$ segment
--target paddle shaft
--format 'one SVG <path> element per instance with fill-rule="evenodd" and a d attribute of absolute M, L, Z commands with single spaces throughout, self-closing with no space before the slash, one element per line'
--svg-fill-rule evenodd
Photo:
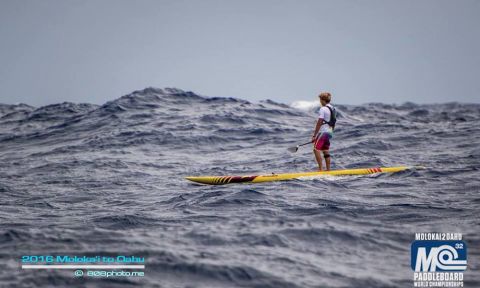
<path fill-rule="evenodd" d="M 313 142 L 314 141 L 310 141 L 305 143 L 304 143 L 297 146 L 298 147 L 307 145 Z"/>
<path fill-rule="evenodd" d="M 309 141 L 311 142 L 307 142 L 302 144 L 296 145 L 298 146 L 288 148 L 287 150 L 293 153 L 295 153 L 297 150 L 298 152 L 298 150 L 300 146 L 304 146 L 309 144 L 313 142 L 314 141 Z"/>

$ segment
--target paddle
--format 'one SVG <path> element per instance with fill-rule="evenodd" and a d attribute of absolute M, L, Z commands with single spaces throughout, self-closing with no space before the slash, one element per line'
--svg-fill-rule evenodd
<path fill-rule="evenodd" d="M 309 141 L 309 142 L 297 145 L 298 146 L 288 148 L 287 150 L 293 153 L 297 152 L 300 146 L 304 146 L 309 144 L 313 142 L 314 141 Z"/>

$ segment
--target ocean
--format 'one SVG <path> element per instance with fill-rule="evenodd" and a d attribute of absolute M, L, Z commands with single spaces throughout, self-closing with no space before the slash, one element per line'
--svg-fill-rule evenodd
<path fill-rule="evenodd" d="M 203 96 L 173 88 L 146 88 L 101 105 L 62 103 L 37 108 L 26 104 L 0 105 L 0 287 L 338 287 L 412 287 L 413 273 L 410 263 L 410 246 L 418 232 L 462 233 L 464 242 L 468 245 L 468 267 L 464 277 L 465 287 L 480 287 L 480 105 L 456 103 L 432 104 L 392 104 L 336 105 L 339 115 L 331 147 L 332 169 L 422 165 L 428 169 L 388 174 L 330 177 L 267 183 L 206 186 L 187 181 L 183 177 L 202 175 L 250 175 L 312 171 L 317 169 L 311 146 L 301 147 L 297 153 L 288 153 L 287 148 L 309 141 L 314 128 L 318 107 L 300 102 L 289 105 L 269 100 L 254 103 L 237 98 Z M 145 258 L 144 277 L 75 277 L 72 270 L 29 270 L 20 268 L 24 255 L 61 255 L 95 257 L 99 255 Z"/>

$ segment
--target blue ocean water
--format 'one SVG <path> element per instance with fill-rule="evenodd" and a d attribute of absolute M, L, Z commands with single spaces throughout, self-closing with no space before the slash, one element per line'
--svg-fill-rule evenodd
<path fill-rule="evenodd" d="M 426 105 L 407 103 L 400 105 L 373 103 L 358 106 L 336 105 L 340 113 L 331 149 L 333 169 L 410 165 L 424 165 L 427 169 L 390 174 L 323 178 L 259 184 L 204 186 L 183 180 L 185 176 L 208 175 L 249 175 L 316 170 L 316 164 L 310 147 L 304 147 L 292 155 L 286 148 L 308 141 L 316 120 L 316 108 L 302 110 L 269 100 L 255 103 L 233 98 L 207 97 L 176 89 L 148 88 L 100 105 L 63 103 L 36 108 L 24 104 L 0 106 L 0 287 L 412 287 L 413 272 L 410 267 L 410 246 L 416 232 L 461 232 L 468 247 L 468 269 L 465 276 L 465 287 L 480 287 L 480 172 L 480 105 L 453 103 Z M 71 271 L 37 271 L 20 269 L 20 255 L 132 255 L 146 257 L 145 278 L 118 277 L 93 279 L 73 277 Z"/>

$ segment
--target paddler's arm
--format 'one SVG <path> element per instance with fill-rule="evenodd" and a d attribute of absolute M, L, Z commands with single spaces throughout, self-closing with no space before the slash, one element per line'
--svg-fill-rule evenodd
<path fill-rule="evenodd" d="M 314 133 L 312 136 L 312 142 L 315 141 L 315 138 L 319 131 L 321 126 L 322 126 L 323 122 L 323 118 L 319 118 L 317 121 L 317 122 Z"/>

